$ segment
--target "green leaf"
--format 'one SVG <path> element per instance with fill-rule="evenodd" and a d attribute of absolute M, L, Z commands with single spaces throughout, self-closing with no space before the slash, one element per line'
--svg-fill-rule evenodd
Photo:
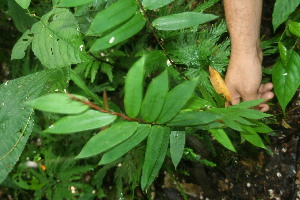
<path fill-rule="evenodd" d="M 169 121 L 170 120 L 180 111 L 191 97 L 195 89 L 198 79 L 194 79 L 190 81 L 186 81 L 180 84 L 175 87 L 170 91 L 169 91 L 167 95 L 161 112 L 158 119 L 157 118 L 157 123 L 162 124 Z"/>
<path fill-rule="evenodd" d="M 280 54 L 280 58 L 282 62 L 284 65 L 285 66 L 287 65 L 290 55 L 290 51 L 281 43 L 283 42 L 278 42 L 278 47 Z"/>
<path fill-rule="evenodd" d="M 43 16 L 39 22 L 35 23 L 32 27 L 31 32 L 34 37 L 32 43 L 32 50 L 37 58 L 48 68 L 60 68 L 85 61 L 86 59 L 86 54 L 84 50 L 84 44 L 81 38 L 79 29 L 79 25 L 76 19 L 72 13 L 68 9 L 60 8 L 56 8 L 51 11 Z"/>
<path fill-rule="evenodd" d="M 45 132 L 59 134 L 73 133 L 76 132 L 88 130 L 99 128 L 107 125 L 113 122 L 116 118 L 116 116 L 111 114 L 103 113 L 93 110 L 89 110 L 79 115 L 63 117 L 58 121 L 45 130 Z"/>
<path fill-rule="evenodd" d="M 141 13 L 138 13 L 132 18 L 127 22 L 120 27 L 113 31 L 107 35 L 97 40 L 96 41 L 92 46 L 90 50 L 92 52 L 106 49 L 111 47 L 131 37 L 140 31 L 144 26 L 146 21 L 144 17 L 143 17 Z"/>
<path fill-rule="evenodd" d="M 124 104 L 127 115 L 133 118 L 137 117 L 140 111 L 141 106 L 143 97 L 143 87 L 144 73 L 144 69 L 145 57 L 143 57 L 136 61 L 132 66 L 127 74 L 125 81 L 125 89 Z"/>
<path fill-rule="evenodd" d="M 272 22 L 274 30 L 275 31 L 278 27 L 280 25 L 285 21 L 286 21 L 288 17 L 299 5 L 300 4 L 300 0 L 289 0 L 288 2 L 285 0 L 276 0 L 272 16 Z"/>
<path fill-rule="evenodd" d="M 254 107 L 258 105 L 264 101 L 264 99 L 256 99 L 258 100 L 245 101 L 238 104 L 234 105 L 229 108 L 233 108 L 231 109 L 235 108 L 245 108 L 243 109 Z"/>
<path fill-rule="evenodd" d="M 151 127 L 150 125 L 143 124 L 139 124 L 137 128 L 137 130 L 132 136 L 122 143 L 116 146 L 104 154 L 101 159 L 99 163 L 99 165 L 103 164 L 102 165 L 113 162 L 114 161 L 126 154 L 126 153 L 132 149 L 144 140 L 148 135 L 150 133 Z"/>
<path fill-rule="evenodd" d="M 235 148 L 232 143 L 230 139 L 227 135 L 225 131 L 222 129 L 213 129 L 209 130 L 217 141 L 226 148 L 234 152 L 236 152 Z"/>
<path fill-rule="evenodd" d="M 298 54 L 294 51 L 293 50 L 286 66 L 285 68 L 284 66 L 280 60 L 276 62 L 277 63 L 273 66 L 272 77 L 273 82 L 274 86 L 274 91 L 278 99 L 284 113 L 287 105 L 294 95 L 298 88 L 300 84 L 300 67 L 299 69 L 300 62 L 300 58 Z"/>
<path fill-rule="evenodd" d="M 184 108 L 184 109 L 191 110 L 197 110 L 206 108 L 211 107 L 213 107 L 208 101 L 199 97 L 195 95 L 193 95 L 193 96 L 188 102 Z"/>
<path fill-rule="evenodd" d="M 31 0 L 15 0 L 23 9 L 27 9 L 29 7 Z"/>
<path fill-rule="evenodd" d="M 170 130 L 168 127 L 154 126 L 153 126 L 148 137 L 144 163 L 143 168 L 141 180 L 141 186 L 143 190 L 149 188 L 157 175 L 164 161 L 165 157 L 168 147 L 169 142 Z"/>
<path fill-rule="evenodd" d="M 237 131 L 243 131 L 243 130 L 239 123 L 234 120 L 236 119 L 227 118 L 223 118 L 225 119 L 222 119 L 225 125 L 232 129 L 236 130 Z"/>
<path fill-rule="evenodd" d="M 51 88 L 52 84 L 49 80 L 53 80 L 58 74 L 58 70 L 48 70 L 6 82 L 0 86 L 0 147 L 0 183 L 4 180 L 10 171 L 11 171 L 18 160 L 27 142 L 32 130 L 34 121 L 33 112 L 32 108 L 26 105 L 25 101 L 37 98 L 40 94 L 45 92 L 47 88 Z M 63 76 L 58 78 L 63 79 Z"/>
<path fill-rule="evenodd" d="M 147 9 L 152 10 L 160 8 L 172 2 L 173 1 L 175 0 L 143 0 L 142 5 Z"/>
<path fill-rule="evenodd" d="M 17 42 L 14 46 L 12 50 L 11 59 L 11 60 L 16 59 L 20 59 L 24 58 L 25 54 L 25 52 L 27 48 L 31 43 L 33 41 L 33 37 L 30 35 L 32 34 L 30 30 L 27 30 Z"/>
<path fill-rule="evenodd" d="M 153 122 L 156 120 L 160 113 L 162 109 L 165 99 L 166 96 L 168 92 L 168 76 L 167 71 L 162 72 L 160 75 L 153 79 L 149 85 L 144 98 L 141 109 L 141 113 L 144 120 L 148 122 Z"/>
<path fill-rule="evenodd" d="M 89 3 L 95 0 L 61 0 L 61 3 L 58 4 L 57 7 L 75 7 Z"/>
<path fill-rule="evenodd" d="M 255 146 L 263 148 L 266 148 L 261 138 L 255 131 L 255 130 L 248 126 L 245 126 L 243 127 L 244 131 L 240 132 L 241 136 L 250 143 Z"/>
<path fill-rule="evenodd" d="M 81 151 L 76 157 L 77 158 L 84 158 L 96 155 L 105 151 L 119 144 L 127 139 L 134 134 L 137 129 L 138 123 L 136 122 L 120 122 L 115 124 L 111 127 L 99 133 L 91 138 L 86 144 Z"/>
<path fill-rule="evenodd" d="M 183 12 L 178 14 L 173 14 L 157 18 L 152 23 L 155 28 L 159 30 L 175 30 L 187 28 L 191 27 L 208 22 L 213 20 L 219 17 L 214 15 L 201 13 L 191 12 Z"/>
<path fill-rule="evenodd" d="M 180 161 L 181 160 L 184 149 L 185 143 L 185 131 L 171 131 L 170 140 L 170 152 L 172 161 L 176 169 Z"/>
<path fill-rule="evenodd" d="M 221 116 L 217 114 L 209 112 L 210 111 L 182 111 L 177 115 L 176 115 L 173 119 L 166 124 L 169 126 L 195 126 L 207 124 L 215 121 L 221 118 Z"/>
<path fill-rule="evenodd" d="M 298 22 L 291 22 L 288 24 L 289 30 L 293 35 L 294 35 L 298 37 L 300 37 L 300 23 Z"/>
<path fill-rule="evenodd" d="M 263 123 L 259 121 L 255 120 L 250 120 L 250 122 L 253 122 L 251 123 L 256 124 L 250 128 L 254 129 L 255 132 L 262 133 L 269 133 L 274 131 L 270 128 L 270 127 Z"/>
<path fill-rule="evenodd" d="M 272 116 L 272 115 L 261 112 L 257 110 L 251 109 L 247 109 L 233 108 L 235 109 L 232 108 L 228 108 L 230 109 L 234 109 L 232 110 L 233 112 L 232 111 L 233 115 L 235 112 L 237 116 L 239 116 L 250 119 L 259 119 Z"/>
<path fill-rule="evenodd" d="M 77 114 L 82 112 L 88 109 L 90 107 L 76 100 L 73 100 L 70 95 L 61 93 L 51 93 L 53 94 L 48 94 L 44 96 L 35 99 L 25 103 L 36 109 L 48 112 L 51 112 L 65 114 Z M 74 95 L 74 97 L 84 100 L 85 100 L 85 98 L 81 96 L 77 95 Z"/>
<path fill-rule="evenodd" d="M 90 35 L 99 35 L 111 29 L 116 26 L 121 24 L 131 18 L 136 12 L 138 7 L 135 1 L 133 0 L 120 0 L 102 11 L 98 13 L 92 22 L 87 33 L 85 34 Z"/>

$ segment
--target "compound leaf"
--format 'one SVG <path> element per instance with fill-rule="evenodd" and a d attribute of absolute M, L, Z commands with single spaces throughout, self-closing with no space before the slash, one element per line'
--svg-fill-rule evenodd
<path fill-rule="evenodd" d="M 100 35 L 105 32 L 114 27 L 121 24 L 132 17 L 135 14 L 138 7 L 135 1 L 133 0 L 121 0 L 98 13 L 92 22 L 87 33 L 85 34 L 90 35 Z"/>
<path fill-rule="evenodd" d="M 244 131 L 240 132 L 241 136 L 250 143 L 255 146 L 263 148 L 266 148 L 261 138 L 258 134 L 258 133 L 255 132 L 255 130 L 248 126 L 243 126 Z"/>
<path fill-rule="evenodd" d="M 88 141 L 79 154 L 76 158 L 84 158 L 96 155 L 105 151 L 119 144 L 127 139 L 134 134 L 137 129 L 138 123 L 136 122 L 120 122 L 115 124 L 111 127 L 101 132 L 94 136 Z"/>
<path fill-rule="evenodd" d="M 175 167 L 176 168 L 180 161 L 181 160 L 184 149 L 185 143 L 185 131 L 172 131 L 170 137 L 170 152 L 172 161 Z"/>
<path fill-rule="evenodd" d="M 127 22 L 120 27 L 113 31 L 107 35 L 101 38 L 96 40 L 96 41 L 92 46 L 90 50 L 91 52 L 103 50 L 111 47 L 131 37 L 140 31 L 144 26 L 146 21 L 144 17 L 143 17 L 141 13 L 138 13 L 132 18 Z"/>
<path fill-rule="evenodd" d="M 99 163 L 100 165 L 103 164 L 103 165 L 114 161 L 126 154 L 126 153 L 132 149 L 144 140 L 148 135 L 150 133 L 151 127 L 150 125 L 143 124 L 139 124 L 137 128 L 137 131 L 132 136 L 122 143 L 116 146 L 104 154 L 101 159 Z"/>
<path fill-rule="evenodd" d="M 226 148 L 234 152 L 236 152 L 236 150 L 232 143 L 230 139 L 227 135 L 225 131 L 222 129 L 213 129 L 209 130 L 217 141 Z"/>
<path fill-rule="evenodd" d="M 207 124 L 215 121 L 221 117 L 220 115 L 206 111 L 181 111 L 179 114 L 174 117 L 171 121 L 167 122 L 167 125 L 170 126 L 195 126 Z"/>
<path fill-rule="evenodd" d="M 168 148 L 170 132 L 170 130 L 168 127 L 154 126 L 153 126 L 148 137 L 144 163 L 143 168 L 141 180 L 141 186 L 143 190 L 149 188 L 157 175 L 160 169 L 165 158 L 166 153 Z"/>
<path fill-rule="evenodd" d="M 89 110 L 81 114 L 73 116 L 69 116 L 61 118 L 61 119 L 52 125 L 47 129 L 44 131 L 46 132 L 58 134 L 62 134 L 71 133 L 88 130 L 99 128 L 107 125 L 111 123 L 116 119 L 115 115 L 108 114 L 93 110 Z"/>
<path fill-rule="evenodd" d="M 165 71 L 158 76 L 152 80 L 148 87 L 142 104 L 141 111 L 142 116 L 145 121 L 152 122 L 156 120 L 160 113 L 162 109 L 165 99 L 166 96 L 168 92 L 168 76 L 167 71 Z"/>
<path fill-rule="evenodd" d="M 155 28 L 159 30 L 177 30 L 191 27 L 208 22 L 213 20 L 217 18 L 217 16 L 211 14 L 207 14 L 194 12 L 184 12 L 177 14 L 173 14 L 157 18 L 152 23 Z"/>
<path fill-rule="evenodd" d="M 67 94 L 61 93 L 51 93 L 53 94 L 48 94 L 44 96 L 42 96 L 26 103 L 28 105 L 36 109 L 48 112 L 58 113 L 65 114 L 77 114 L 82 112 L 88 109 L 89 106 L 82 103 L 71 98 L 71 96 Z M 80 99 L 84 100 L 85 98 L 81 96 L 77 95 L 71 95 L 73 96 L 79 99 Z"/>
<path fill-rule="evenodd" d="M 135 118 L 139 114 L 142 102 L 143 96 L 143 89 L 144 71 L 145 57 L 141 57 L 137 62 L 135 62 L 128 72 L 125 81 L 125 93 L 124 100 L 125 110 L 128 116 Z"/>
<path fill-rule="evenodd" d="M 172 2 L 173 1 L 175 0 L 143 0 L 143 2 L 142 3 L 145 8 L 151 10 L 157 9 L 162 7 Z"/>
<path fill-rule="evenodd" d="M 190 81 L 186 81 L 180 84 L 175 87 L 170 91 L 169 91 L 167 95 L 161 112 L 158 119 L 157 118 L 157 123 L 162 124 L 169 121 L 170 120 L 181 110 L 191 97 L 192 96 L 196 86 L 198 79 L 195 79 Z"/>

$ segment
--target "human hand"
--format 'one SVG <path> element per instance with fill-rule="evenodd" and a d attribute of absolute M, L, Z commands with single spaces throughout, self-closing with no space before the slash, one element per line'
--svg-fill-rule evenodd
<path fill-rule="evenodd" d="M 252 57 L 248 55 L 244 56 L 239 55 L 241 56 L 237 57 L 231 57 L 229 65 L 225 79 L 226 84 L 232 97 L 232 105 L 240 103 L 241 99 L 245 101 L 260 99 L 264 99 L 266 100 L 257 107 L 261 112 L 265 112 L 269 110 L 269 105 L 265 103 L 274 97 L 274 93 L 271 91 L 273 87 L 273 83 L 261 84 L 262 75 L 262 71 L 261 62 L 262 60 L 260 56 L 256 56 Z"/>

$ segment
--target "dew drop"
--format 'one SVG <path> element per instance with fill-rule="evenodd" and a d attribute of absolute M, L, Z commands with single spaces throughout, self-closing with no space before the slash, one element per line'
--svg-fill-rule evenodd
<path fill-rule="evenodd" d="M 110 45 L 111 44 L 115 41 L 115 37 L 112 37 L 109 41 Z"/>
<path fill-rule="evenodd" d="M 79 49 L 80 47 L 80 51 L 83 51 L 83 46 L 85 45 L 80 45 Z"/>

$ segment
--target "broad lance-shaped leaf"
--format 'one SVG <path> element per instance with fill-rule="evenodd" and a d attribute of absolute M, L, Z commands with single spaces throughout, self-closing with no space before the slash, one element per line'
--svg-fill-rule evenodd
<path fill-rule="evenodd" d="M 59 7 L 75 7 L 89 3 L 95 0 L 61 0 L 61 2 L 56 6 Z"/>
<path fill-rule="evenodd" d="M 152 10 L 160 8 L 172 2 L 173 1 L 175 0 L 143 0 L 142 3 L 143 6 L 147 9 Z"/>
<path fill-rule="evenodd" d="M 119 144 L 127 139 L 134 134 L 137 129 L 138 123 L 136 122 L 120 122 L 115 124 L 111 127 L 99 133 L 91 138 L 86 144 L 83 148 L 80 153 L 76 158 L 84 158 L 96 155 L 105 151 Z"/>
<path fill-rule="evenodd" d="M 99 128 L 107 125 L 113 122 L 116 118 L 116 116 L 111 114 L 103 113 L 93 110 L 90 110 L 78 115 L 64 117 L 52 125 L 47 129 L 46 128 L 45 132 L 60 134 L 71 133 L 88 130 Z"/>
<path fill-rule="evenodd" d="M 143 190 L 149 188 L 157 175 L 164 161 L 165 157 L 168 147 L 169 142 L 170 130 L 168 127 L 154 126 L 153 126 L 148 137 L 146 151 L 145 156 L 145 160 L 143 166 L 141 181 L 141 186 Z"/>
<path fill-rule="evenodd" d="M 169 121 L 170 120 L 179 112 L 191 97 L 195 89 L 198 79 L 194 79 L 190 81 L 186 81 L 180 84 L 175 87 L 170 91 L 169 91 L 167 95 L 161 112 L 158 119 L 157 118 L 157 123 L 162 124 Z"/>
<path fill-rule="evenodd" d="M 148 135 L 150 133 L 151 127 L 150 125 L 143 124 L 139 124 L 137 128 L 137 131 L 129 138 L 122 143 L 121 143 L 110 150 L 103 155 L 99 163 L 100 165 L 110 163 L 118 159 L 124 155 L 144 140 Z"/>
<path fill-rule="evenodd" d="M 160 113 L 162 109 L 165 99 L 166 96 L 168 92 L 168 76 L 167 71 L 165 71 L 158 76 L 154 78 L 151 82 L 148 87 L 142 104 L 141 111 L 142 117 L 145 121 L 150 122 L 152 122 L 156 120 Z"/>
<path fill-rule="evenodd" d="M 23 9 L 27 9 L 29 7 L 31 0 L 15 0 Z"/>
<path fill-rule="evenodd" d="M 191 27 L 208 22 L 213 20 L 219 17 L 211 14 L 207 14 L 194 12 L 183 12 L 178 14 L 173 14 L 157 18 L 152 23 L 155 28 L 159 30 L 177 30 Z"/>
<path fill-rule="evenodd" d="M 141 57 L 138 61 L 135 62 L 128 72 L 125 81 L 125 89 L 124 104 L 127 115 L 133 118 L 137 117 L 140 111 L 141 106 L 143 97 L 143 89 L 144 71 L 145 57 Z"/>
<path fill-rule="evenodd" d="M 37 58 L 48 68 L 60 68 L 85 61 L 87 56 L 84 50 L 84 45 L 80 35 L 78 23 L 73 14 L 67 9 L 60 8 L 56 8 L 51 11 L 43 16 L 40 21 L 34 24 L 29 32 L 25 32 L 23 36 L 19 40 L 16 45 L 18 46 L 13 49 L 12 59 L 21 59 L 25 54 L 23 53 L 32 40 L 32 50 Z M 19 50 L 18 47 L 23 47 Z"/>
<path fill-rule="evenodd" d="M 244 131 L 241 131 L 240 133 L 243 138 L 253 145 L 258 147 L 265 148 L 266 148 L 261 138 L 255 131 L 255 130 L 248 126 L 243 126 Z"/>
<path fill-rule="evenodd" d="M 77 114 L 82 112 L 88 109 L 89 106 L 84 104 L 83 103 L 76 100 L 72 99 L 70 95 L 62 93 L 51 93 L 53 94 L 48 94 L 44 96 L 42 96 L 36 99 L 26 102 L 26 104 L 36 109 L 43 111 L 56 113 L 67 114 Z M 77 95 L 72 95 L 75 97 L 79 99 L 85 100 L 85 98 L 81 96 Z"/>
<path fill-rule="evenodd" d="M 118 25 L 119 25 L 129 19 L 136 13 L 138 6 L 135 0 L 121 0 L 104 9 L 104 10 L 98 13 L 92 22 L 87 33 L 85 34 L 90 35 L 100 35 L 105 32 Z"/>
<path fill-rule="evenodd" d="M 144 27 L 146 20 L 141 13 L 138 13 L 132 18 L 127 22 L 120 27 L 113 31 L 107 35 L 97 40 L 96 41 L 92 46 L 90 50 L 91 51 L 98 51 L 106 49 L 111 47 L 127 39 L 128 39 L 136 34 Z"/>
<path fill-rule="evenodd" d="M 272 74 L 272 78 L 274 86 L 274 91 L 278 99 L 284 113 L 287 105 L 294 95 L 300 84 L 300 56 L 294 51 L 292 51 L 290 57 L 286 66 L 284 66 L 280 60 L 276 62 L 276 63 L 273 68 Z"/>
<path fill-rule="evenodd" d="M 208 131 L 211 132 L 215 139 L 221 144 L 228 149 L 234 152 L 236 152 L 235 148 L 232 143 L 230 139 L 227 135 L 225 131 L 222 129 L 212 129 Z"/>
<path fill-rule="evenodd" d="M 287 1 L 283 0 L 276 0 L 274 7 L 274 10 L 272 16 L 272 22 L 274 30 L 275 31 L 278 27 L 281 24 L 285 21 L 286 21 L 290 14 L 299 6 L 300 2 L 300 0 L 291 0 Z"/>
<path fill-rule="evenodd" d="M 48 80 L 55 78 L 58 75 L 57 70 L 48 70 L 34 74 L 10 81 L 0 85 L 0 147 L 0 183 L 4 180 L 10 171 L 11 171 L 18 160 L 31 133 L 33 125 L 33 109 L 25 104 L 25 101 L 34 99 L 44 92 L 46 87 L 51 88 Z"/>
<path fill-rule="evenodd" d="M 179 114 L 174 117 L 171 121 L 167 122 L 167 125 L 170 126 L 197 126 L 207 124 L 216 121 L 216 120 L 221 118 L 221 115 L 216 114 L 208 111 L 181 111 Z"/>
<path fill-rule="evenodd" d="M 172 161 L 176 169 L 180 161 L 181 160 L 184 149 L 185 143 L 185 131 L 172 131 L 170 137 L 170 152 Z"/>

